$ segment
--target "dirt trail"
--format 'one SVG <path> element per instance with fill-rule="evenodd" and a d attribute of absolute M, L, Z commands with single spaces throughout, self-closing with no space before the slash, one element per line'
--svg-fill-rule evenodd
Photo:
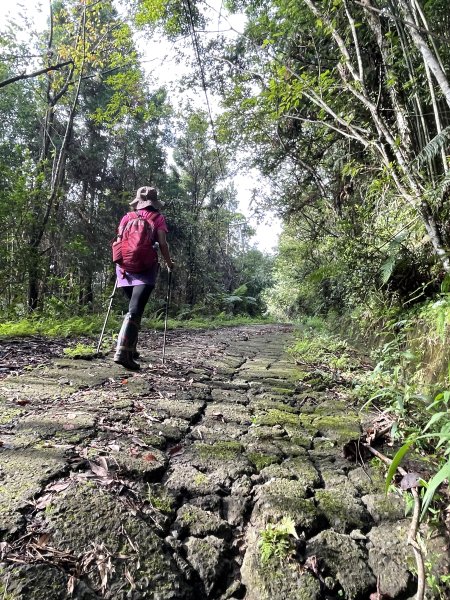
<path fill-rule="evenodd" d="M 405 542 L 409 526 L 400 497 L 384 497 L 382 475 L 373 469 L 359 467 L 343 458 L 342 445 L 360 434 L 358 408 L 349 405 L 344 384 L 297 367 L 284 351 L 293 338 L 291 329 L 281 326 L 254 326 L 199 333 L 170 333 L 165 367 L 160 366 L 161 336 L 142 334 L 142 371 L 132 375 L 112 363 L 111 358 L 88 362 L 57 358 L 48 364 L 6 376 L 0 383 L 0 600 L 113 599 L 222 599 L 270 600 L 367 599 L 378 590 L 384 594 L 377 597 L 404 599 L 415 596 L 414 559 Z M 432 542 L 436 572 L 445 572 L 444 540 L 437 538 Z"/>

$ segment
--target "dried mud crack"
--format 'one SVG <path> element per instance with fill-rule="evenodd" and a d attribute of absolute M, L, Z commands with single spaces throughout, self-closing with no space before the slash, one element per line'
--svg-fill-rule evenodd
<path fill-rule="evenodd" d="M 292 341 L 292 330 L 283 326 L 253 326 L 199 333 L 170 333 L 166 366 L 160 364 L 161 339 L 148 333 L 142 335 L 142 372 L 130 375 L 107 358 L 90 362 L 61 359 L 4 378 L 0 385 L 0 598 L 10 600 L 109 599 L 232 599 L 263 600 L 366 599 L 380 591 L 380 598 L 407 599 L 415 594 L 414 561 L 405 539 L 409 526 L 400 497 L 385 497 L 381 472 L 344 460 L 342 449 L 346 442 L 359 436 L 361 418 L 346 396 L 345 382 L 297 367 L 284 350 Z M 433 542 L 440 572 L 445 568 L 444 540 L 436 537 Z M 283 537 L 278 524 L 290 524 L 292 531 Z M 290 550 L 281 557 L 284 543 Z"/>

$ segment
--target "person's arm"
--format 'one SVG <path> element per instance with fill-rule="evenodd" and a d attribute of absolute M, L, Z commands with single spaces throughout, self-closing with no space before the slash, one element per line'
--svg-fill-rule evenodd
<path fill-rule="evenodd" d="M 157 240 L 159 244 L 159 248 L 164 259 L 167 264 L 169 270 L 172 270 L 174 266 L 174 262 L 172 260 L 170 255 L 169 248 L 166 238 L 166 232 L 162 229 L 157 229 Z"/>

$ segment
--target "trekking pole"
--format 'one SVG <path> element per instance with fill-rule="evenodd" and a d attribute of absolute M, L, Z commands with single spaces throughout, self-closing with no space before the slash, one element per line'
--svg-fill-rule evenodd
<path fill-rule="evenodd" d="M 110 298 L 110 301 L 106 316 L 100 336 L 97 347 L 96 353 L 97 355 L 99 354 L 102 341 L 103 337 L 106 327 L 109 316 L 111 311 L 113 299 L 117 288 L 117 277 L 115 283 L 112 293 L 109 298 Z"/>
<path fill-rule="evenodd" d="M 171 286 L 172 276 L 172 271 L 168 269 L 168 281 L 166 301 L 165 317 L 164 330 L 163 344 L 162 361 L 162 365 L 166 364 L 165 363 L 165 358 L 166 340 L 167 328 L 168 314 L 170 299 Z"/>

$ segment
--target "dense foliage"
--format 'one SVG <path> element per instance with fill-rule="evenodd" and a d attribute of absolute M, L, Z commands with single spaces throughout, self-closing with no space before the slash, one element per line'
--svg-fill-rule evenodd
<path fill-rule="evenodd" d="M 187 25 L 177 12 L 180 8 L 141 2 L 127 13 L 119 12 L 111 1 L 80 2 L 65 1 L 52 3 L 47 30 L 35 33 L 30 22 L 25 42 L 19 18 L 4 29 L 0 51 L 0 213 L 2 220 L 0 259 L 4 267 L 0 275 L 0 305 L 5 318 L 21 317 L 30 312 L 49 316 L 101 311 L 114 279 L 109 247 L 120 217 L 126 212 L 138 186 L 155 185 L 166 202 L 165 213 L 170 227 L 170 241 L 176 262 L 172 308 L 186 316 L 201 313 L 253 314 L 262 310 L 259 295 L 267 280 L 259 281 L 248 266 L 269 270 L 269 263 L 263 255 L 251 249 L 249 242 L 253 233 L 244 216 L 237 211 L 236 192 L 229 182 L 226 155 L 220 156 L 205 110 L 187 104 L 178 110 L 169 104 L 165 90 L 154 81 L 150 85 L 134 40 L 139 27 L 148 35 L 154 35 L 154 20 L 162 20 L 175 36 Z M 165 276 L 152 301 L 151 310 L 157 315 L 165 303 Z M 194 23 L 201 17 L 195 12 Z"/>

